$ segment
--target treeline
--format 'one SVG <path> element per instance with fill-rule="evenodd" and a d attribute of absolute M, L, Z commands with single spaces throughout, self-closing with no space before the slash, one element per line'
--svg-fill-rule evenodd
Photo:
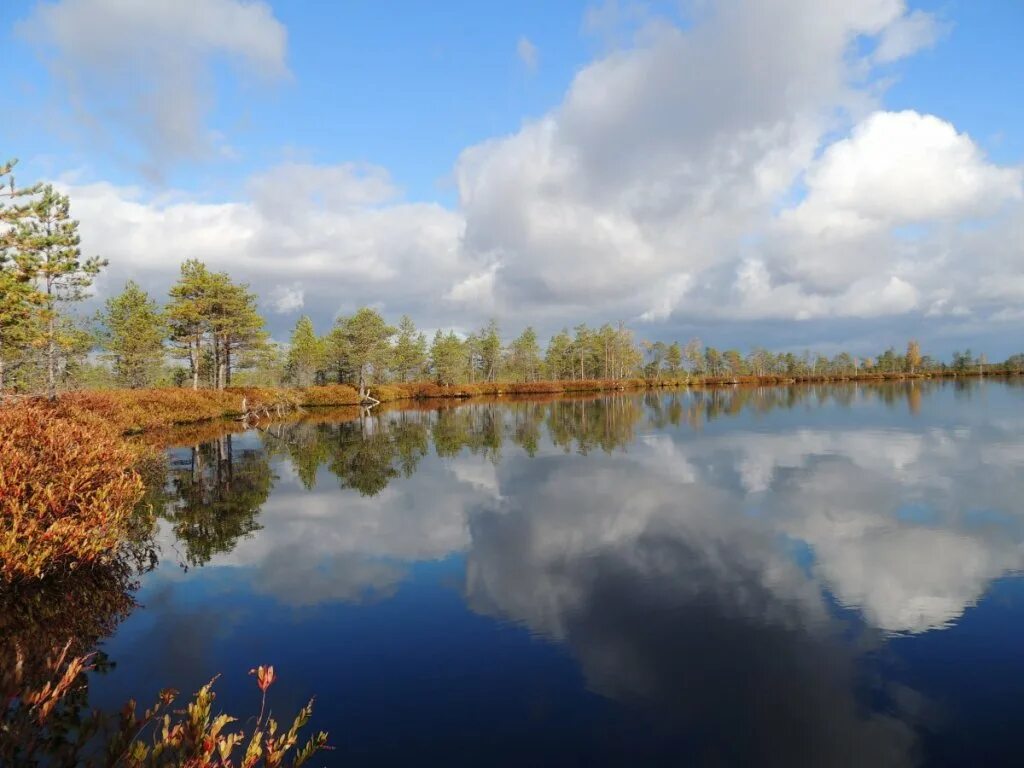
<path fill-rule="evenodd" d="M 286 346 L 272 343 L 250 287 L 191 258 L 182 264 L 180 275 L 162 303 L 131 281 L 93 317 L 78 317 L 68 309 L 81 300 L 107 262 L 99 257 L 82 258 L 77 222 L 69 216 L 69 199 L 49 185 L 18 188 L 13 181 L 13 162 L 0 167 L 0 359 L 0 391 L 45 392 L 52 398 L 59 389 L 170 386 L 223 389 L 233 384 L 265 386 L 339 383 L 353 385 L 363 397 L 372 385 L 429 380 L 441 385 L 556 380 L 605 380 L 644 379 L 658 381 L 756 378 L 803 379 L 902 374 L 1016 372 L 1024 371 L 1024 354 L 995 366 L 968 351 L 955 353 L 949 364 L 923 354 L 916 340 L 908 343 L 902 354 L 892 347 L 875 356 L 774 353 L 758 347 L 745 354 L 736 349 L 720 350 L 695 338 L 686 343 L 638 342 L 622 323 L 564 329 L 542 344 L 531 326 L 507 342 L 495 320 L 469 335 L 439 330 L 429 339 L 407 315 L 393 325 L 375 309 L 361 308 L 319 334 L 308 316 L 299 319 Z"/>

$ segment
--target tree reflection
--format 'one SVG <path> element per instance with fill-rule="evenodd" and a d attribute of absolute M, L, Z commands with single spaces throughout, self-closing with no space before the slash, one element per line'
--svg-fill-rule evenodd
<path fill-rule="evenodd" d="M 574 450 L 584 456 L 597 448 L 607 453 L 624 448 L 635 439 L 637 426 L 644 414 L 642 402 L 635 397 L 613 396 L 594 400 L 582 399 L 550 403 L 547 421 L 548 432 L 554 445 L 568 452 Z"/>
<path fill-rule="evenodd" d="M 503 407 L 491 403 L 481 404 L 474 403 L 459 407 L 442 408 L 436 411 L 431 432 L 436 452 L 439 457 L 453 457 L 464 449 L 475 455 L 481 455 L 495 463 L 500 461 L 504 430 L 503 423 L 505 412 Z"/>
<path fill-rule="evenodd" d="M 212 442 L 192 446 L 187 461 L 171 464 L 165 503 L 159 514 L 171 524 L 177 540 L 184 546 L 183 564 L 186 568 L 205 565 L 216 554 L 230 552 L 238 540 L 261 529 L 256 517 L 270 493 L 274 479 L 266 452 L 258 449 L 234 450 L 232 435 L 227 434 Z"/>
<path fill-rule="evenodd" d="M 328 468 L 338 479 L 342 488 L 350 488 L 365 496 L 373 496 L 384 490 L 390 481 L 401 476 L 409 476 L 414 472 L 419 461 L 427 452 L 427 434 L 425 426 L 415 419 L 402 414 L 400 418 L 391 419 L 383 415 L 363 416 L 352 422 L 332 426 L 330 430 L 320 432 L 327 444 Z"/>
<path fill-rule="evenodd" d="M 88 661 L 94 672 L 103 673 L 115 666 L 105 653 L 94 650 L 99 642 L 111 634 L 136 606 L 133 594 L 139 569 L 151 564 L 150 517 L 140 517 L 136 535 L 112 561 L 41 580 L 0 588 L 0 702 L 0 765 L 77 765 L 93 722 L 87 709 L 89 676 L 83 671 L 74 678 L 67 695 L 59 699 L 52 711 L 43 718 L 29 703 L 33 694 L 54 686 L 69 660 L 92 654 Z"/>
<path fill-rule="evenodd" d="M 238 450 L 230 433 L 191 447 L 186 458 L 173 464 L 166 484 L 151 491 L 149 500 L 171 524 L 184 549 L 183 562 L 186 566 L 204 565 L 216 554 L 231 551 L 238 539 L 259 530 L 258 514 L 275 483 L 270 461 L 286 458 L 303 488 L 313 491 L 323 468 L 335 476 L 341 487 L 370 498 L 382 492 L 393 481 L 411 476 L 432 447 L 438 458 L 453 458 L 465 452 L 498 464 L 508 441 L 532 457 L 547 443 L 567 453 L 615 452 L 636 441 L 640 427 L 659 429 L 684 425 L 697 432 L 714 420 L 746 414 L 756 419 L 777 410 L 814 409 L 829 405 L 844 409 L 873 400 L 893 408 L 903 402 L 912 416 L 920 411 L 922 398 L 941 383 L 919 379 L 873 385 L 850 383 L 772 387 L 701 388 L 634 394 L 564 397 L 545 400 L 507 398 L 431 407 L 415 403 L 371 411 L 348 409 L 316 414 L 298 422 L 276 424 L 261 430 L 262 447 Z"/>

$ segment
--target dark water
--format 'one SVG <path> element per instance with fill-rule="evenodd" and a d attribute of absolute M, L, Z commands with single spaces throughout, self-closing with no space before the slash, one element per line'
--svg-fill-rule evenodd
<path fill-rule="evenodd" d="M 252 665 L 274 663 L 281 680 L 271 690 L 271 705 L 285 715 L 316 694 L 315 725 L 329 730 L 335 748 L 314 765 L 1018 765 L 1024 758 L 1024 592 L 1016 576 L 1024 557 L 1024 387 L 987 381 L 666 393 L 384 411 L 351 421 L 319 416 L 171 450 L 172 468 L 160 494 L 159 566 L 143 578 L 138 607 L 101 646 L 114 666 L 91 680 L 92 703 L 114 707 L 130 695 L 147 702 L 165 684 L 190 691 L 220 672 L 218 704 L 231 712 L 253 712 Z"/>

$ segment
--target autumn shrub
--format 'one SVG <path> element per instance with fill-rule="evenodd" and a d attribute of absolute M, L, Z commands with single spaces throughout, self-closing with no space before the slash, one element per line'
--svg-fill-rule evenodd
<path fill-rule="evenodd" d="M 65 416 L 46 405 L 30 403 L 0 410 L 0 581 L 11 582 L 45 577 L 56 572 L 106 561 L 123 545 L 133 524 L 134 507 L 144 493 L 144 483 L 136 469 L 141 452 L 123 441 L 115 431 L 92 420 L 80 421 Z"/>
<path fill-rule="evenodd" d="M 298 390 L 301 406 L 316 407 L 358 405 L 360 401 L 358 391 L 354 388 L 347 385 L 332 384 L 320 386 L 306 387 Z"/>
<path fill-rule="evenodd" d="M 161 692 L 156 703 L 140 713 L 134 700 L 127 702 L 115 720 L 98 712 L 87 712 L 82 693 L 94 656 L 71 656 L 69 644 L 49 660 L 49 679 L 42 684 L 24 689 L 0 711 L 0 765 L 122 766 L 131 768 L 280 768 L 288 758 L 293 768 L 303 765 L 316 753 L 327 748 L 327 733 L 319 731 L 302 742 L 301 733 L 312 716 L 313 700 L 300 710 L 286 729 L 267 710 L 267 692 L 276 679 L 274 668 L 262 666 L 251 671 L 261 694 L 259 715 L 248 718 L 240 728 L 238 719 L 226 714 L 214 712 L 214 680 L 202 687 L 182 709 L 172 709 L 179 693 L 171 688 Z"/>

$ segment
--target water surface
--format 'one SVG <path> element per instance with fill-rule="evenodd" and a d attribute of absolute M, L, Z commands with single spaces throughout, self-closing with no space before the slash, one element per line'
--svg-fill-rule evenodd
<path fill-rule="evenodd" d="M 1024 387 L 1002 382 L 916 383 L 668 392 L 540 401 L 503 400 L 353 413 L 309 413 L 300 421 L 230 434 L 181 436 L 191 443 L 171 449 L 167 483 L 151 495 L 160 515 L 158 566 L 143 578 L 137 607 L 101 645 L 113 666 L 91 680 L 92 703 L 114 707 L 130 695 L 146 701 L 167 684 L 189 692 L 220 672 L 218 704 L 232 712 L 253 711 L 251 666 L 272 662 L 280 674 L 270 702 L 283 715 L 316 694 L 315 726 L 329 730 L 336 750 L 313 762 L 326 765 L 885 765 L 1018 763 L 1024 729 L 1024 592 L 1016 575 L 1024 561 Z"/>

